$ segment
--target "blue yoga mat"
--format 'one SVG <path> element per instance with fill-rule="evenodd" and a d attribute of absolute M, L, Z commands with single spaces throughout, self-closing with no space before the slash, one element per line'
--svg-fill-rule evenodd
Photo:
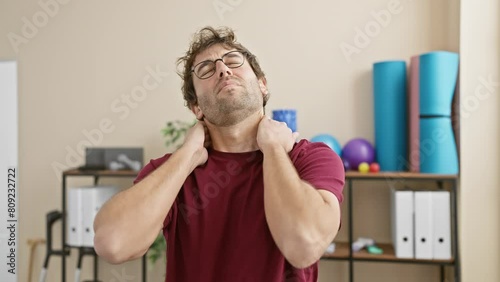
<path fill-rule="evenodd" d="M 434 117 L 432 118 L 420 118 L 420 172 L 425 173 L 450 174 L 457 174 L 459 169 L 457 151 L 450 117 Z"/>
<path fill-rule="evenodd" d="M 457 80 L 459 61 L 459 57 L 457 53 L 455 53 L 444 51 L 437 51 L 424 54 L 420 56 L 420 67 L 419 72 L 420 82 L 419 86 L 420 90 L 420 115 L 432 115 L 451 116 L 451 106 Z"/>
<path fill-rule="evenodd" d="M 375 142 L 376 158 L 380 166 L 381 171 L 403 171 L 408 170 L 408 161 L 407 122 L 406 65 L 406 61 L 386 61 L 373 64 L 374 93 L 375 135 Z"/>

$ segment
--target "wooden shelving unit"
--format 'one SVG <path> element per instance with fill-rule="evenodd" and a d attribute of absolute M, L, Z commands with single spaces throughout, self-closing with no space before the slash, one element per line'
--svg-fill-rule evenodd
<path fill-rule="evenodd" d="M 460 282 L 460 264 L 458 244 L 457 196 L 456 198 L 457 191 L 458 175 L 426 174 L 406 172 L 363 173 L 350 171 L 346 173 L 346 185 L 348 196 L 348 232 L 349 242 L 336 242 L 336 248 L 334 253 L 330 254 L 324 254 L 321 260 L 340 260 L 349 262 L 349 281 L 354 281 L 354 265 L 356 261 L 387 263 L 398 263 L 425 264 L 436 265 L 440 267 L 440 281 L 445 281 L 444 266 L 450 266 L 454 268 L 454 281 Z M 451 187 L 447 189 L 450 193 L 452 244 L 452 252 L 453 258 L 448 260 L 405 259 L 396 257 L 392 244 L 387 244 L 379 243 L 376 245 L 383 250 L 383 254 L 378 255 L 369 253 L 365 250 L 353 253 L 350 247 L 353 241 L 353 223 L 355 215 L 353 209 L 353 196 L 354 182 L 365 181 L 365 182 L 386 181 L 389 188 L 389 183 L 396 181 L 406 181 L 404 180 L 421 182 L 428 181 L 436 182 L 438 187 L 437 190 L 445 189 L 443 183 L 450 183 Z M 437 189 L 425 189 L 428 190 L 435 190 Z"/>
<path fill-rule="evenodd" d="M 94 258 L 93 265 L 93 276 L 94 281 L 98 281 L 98 269 L 97 264 L 98 258 L 93 248 L 77 247 L 69 246 L 66 241 L 66 199 L 67 177 L 92 177 L 93 179 L 94 185 L 97 185 L 101 177 L 120 178 L 124 177 L 129 178 L 134 178 L 137 176 L 137 172 L 130 170 L 121 170 L 117 171 L 105 170 L 88 170 L 70 169 L 63 172 L 62 177 L 62 215 L 63 213 L 62 222 L 62 234 L 61 239 L 62 249 L 70 253 L 71 248 L 79 248 L 80 253 L 83 249 L 88 254 L 92 254 Z M 62 264 L 61 268 L 62 282 L 66 282 L 66 256 L 62 254 Z M 147 278 L 146 273 L 147 264 L 146 263 L 146 254 L 142 258 L 142 281 L 145 282 Z"/>
<path fill-rule="evenodd" d="M 369 253 L 364 249 L 360 251 L 353 254 L 353 261 L 375 261 L 398 262 L 407 263 L 430 264 L 436 264 L 453 265 L 455 259 L 445 260 L 432 260 L 412 259 L 408 259 L 396 258 L 394 250 L 392 244 L 380 243 L 376 245 L 383 250 L 383 254 L 378 255 Z M 349 259 L 349 242 L 336 242 L 336 251 L 331 254 L 325 254 L 322 259 L 327 260 L 344 260 Z"/>

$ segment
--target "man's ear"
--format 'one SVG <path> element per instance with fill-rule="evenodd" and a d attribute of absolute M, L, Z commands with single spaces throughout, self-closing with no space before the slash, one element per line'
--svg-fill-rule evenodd
<path fill-rule="evenodd" d="M 260 78 L 259 77 L 258 83 L 259 81 L 259 85 L 262 95 L 264 96 L 268 95 L 269 92 L 267 86 L 267 79 L 264 77 Z"/>
<path fill-rule="evenodd" d="M 200 107 L 196 104 L 191 106 L 191 110 L 194 114 L 197 120 L 203 120 L 203 118 L 204 116 L 202 111 Z"/>

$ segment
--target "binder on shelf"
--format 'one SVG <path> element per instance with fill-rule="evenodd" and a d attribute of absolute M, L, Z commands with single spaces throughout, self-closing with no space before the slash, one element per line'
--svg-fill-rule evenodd
<path fill-rule="evenodd" d="M 433 223 L 432 194 L 433 192 L 429 191 L 415 191 L 414 194 L 415 216 L 415 259 L 433 259 L 433 229 L 432 231 Z"/>
<path fill-rule="evenodd" d="M 395 252 L 395 256 L 399 258 L 414 258 L 414 230 L 413 226 L 414 200 L 414 192 L 406 190 L 397 190 L 393 188 L 391 190 L 391 211 L 392 233 L 392 240 Z"/>
<path fill-rule="evenodd" d="M 83 233 L 82 237 L 83 243 L 82 245 L 86 247 L 94 247 L 94 238 L 95 234 L 93 228 L 93 223 L 96 215 L 99 210 L 104 204 L 108 200 L 115 194 L 118 192 L 118 188 L 114 186 L 93 186 L 82 189 L 82 197 L 83 203 L 82 207 L 83 215 Z"/>
<path fill-rule="evenodd" d="M 436 191 L 432 193 L 433 224 L 433 259 L 442 259 L 444 260 L 452 258 L 451 249 L 451 227 L 450 204 L 450 191 Z"/>
<path fill-rule="evenodd" d="M 83 201 L 82 210 L 83 215 L 82 224 L 82 246 L 89 247 L 94 247 L 93 241 L 94 235 L 93 226 L 93 222 L 96 214 L 94 212 L 94 198 L 93 194 L 94 192 L 93 187 L 86 187 L 82 192 L 82 203 Z"/>
<path fill-rule="evenodd" d="M 68 189 L 68 193 L 67 206 L 68 206 L 67 213 L 67 217 L 68 219 L 66 227 L 67 244 L 71 246 L 82 246 L 82 234 L 83 236 L 82 227 L 82 194 L 81 192 L 82 188 L 78 187 L 72 187 Z"/>

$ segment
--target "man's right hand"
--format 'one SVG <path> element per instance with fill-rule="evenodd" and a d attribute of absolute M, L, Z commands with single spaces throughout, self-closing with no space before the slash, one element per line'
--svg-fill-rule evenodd
<path fill-rule="evenodd" d="M 94 223 L 95 237 L 94 246 L 97 253 L 111 263 L 117 264 L 144 256 L 157 236 L 159 231 L 164 227 L 165 219 L 186 179 L 196 167 L 206 163 L 208 158 L 208 152 L 206 148 L 211 145 L 209 134 L 204 122 L 200 121 L 187 131 L 183 145 L 166 160 L 163 164 L 156 168 L 149 164 L 151 171 L 146 177 L 132 187 L 117 194 L 104 205 L 96 216 Z"/>
<path fill-rule="evenodd" d="M 193 153 L 193 170 L 198 166 L 202 165 L 207 162 L 208 156 L 208 152 L 206 148 L 211 145 L 211 141 L 208 129 L 203 121 L 198 121 L 194 126 L 187 131 L 185 139 L 183 144 L 181 147 Z"/>

